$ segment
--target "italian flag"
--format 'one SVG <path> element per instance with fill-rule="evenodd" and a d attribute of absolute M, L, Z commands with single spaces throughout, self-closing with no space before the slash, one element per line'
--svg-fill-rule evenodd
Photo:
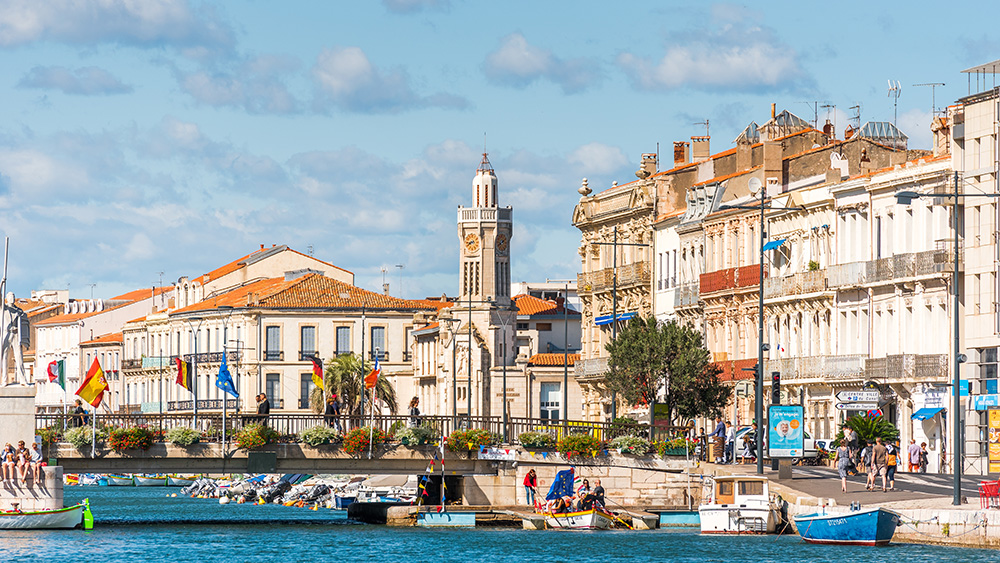
<path fill-rule="evenodd" d="M 65 363 L 63 359 L 50 362 L 47 369 L 49 381 L 51 383 L 57 383 L 61 388 L 65 389 Z"/>

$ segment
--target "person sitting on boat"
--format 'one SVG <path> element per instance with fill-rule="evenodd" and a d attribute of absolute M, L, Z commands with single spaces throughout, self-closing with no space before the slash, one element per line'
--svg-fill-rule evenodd
<path fill-rule="evenodd" d="M 601 507 L 605 507 L 605 490 L 602 485 L 600 479 L 595 479 L 595 487 L 592 493 L 595 498 L 595 500 Z"/>
<path fill-rule="evenodd" d="M 42 466 L 44 465 L 42 455 L 39 446 L 37 442 L 33 442 L 30 452 L 30 469 L 33 476 L 33 480 L 36 485 L 43 483 L 42 474 Z"/>
<path fill-rule="evenodd" d="M 15 481 L 16 454 L 13 445 L 8 442 L 0 453 L 0 469 L 2 469 L 2 476 L 4 481 Z"/>

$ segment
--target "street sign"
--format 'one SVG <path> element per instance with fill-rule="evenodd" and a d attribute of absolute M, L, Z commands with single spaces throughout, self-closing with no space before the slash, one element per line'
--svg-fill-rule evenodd
<path fill-rule="evenodd" d="M 878 403 L 874 402 L 840 402 L 835 405 L 836 409 L 845 410 L 874 410 L 878 408 Z"/>
<path fill-rule="evenodd" d="M 880 392 L 877 390 L 858 390 L 856 391 L 841 391 L 836 394 L 837 401 L 846 402 L 863 402 L 868 403 L 880 401 Z"/>

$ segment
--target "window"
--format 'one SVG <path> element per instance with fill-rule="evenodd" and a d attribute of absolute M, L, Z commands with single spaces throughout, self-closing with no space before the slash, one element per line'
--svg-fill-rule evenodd
<path fill-rule="evenodd" d="M 516 323 L 516 327 L 517 331 L 528 330 L 529 326 L 530 325 L 526 322 L 520 322 Z"/>
<path fill-rule="evenodd" d="M 266 326 L 266 333 L 265 360 L 270 361 L 281 361 L 282 359 L 280 336 L 280 326 Z"/>
<path fill-rule="evenodd" d="M 270 373 L 266 375 L 266 381 L 265 392 L 273 408 L 280 408 L 280 392 L 281 388 L 280 379 L 280 374 L 276 373 Z"/>
<path fill-rule="evenodd" d="M 980 387 L 980 393 L 985 394 L 994 394 L 998 393 L 997 381 L 998 373 L 998 361 L 997 348 L 987 348 L 981 350 L 979 367 Z"/>
<path fill-rule="evenodd" d="M 351 341 L 350 343 L 351 328 L 346 326 L 336 327 L 336 344 L 335 353 L 338 355 L 347 354 L 351 353 Z"/>
<path fill-rule="evenodd" d="M 540 418 L 548 420 L 556 420 L 560 419 L 560 402 L 561 398 L 560 393 L 561 383 L 541 383 L 540 390 Z"/>
<path fill-rule="evenodd" d="M 538 322 L 540 323 L 536 323 L 536 330 L 540 332 L 544 332 L 553 330 L 552 329 L 552 323 L 548 322 L 544 323 Z"/>
<path fill-rule="evenodd" d="M 379 360 L 386 360 L 388 356 L 386 351 L 385 334 L 385 327 L 379 326 L 373 326 L 370 331 L 371 337 L 371 344 L 370 351 L 372 360 L 377 356 Z"/>
<path fill-rule="evenodd" d="M 311 356 L 317 354 L 316 343 L 316 326 L 302 326 L 300 329 L 300 360 L 304 360 L 306 356 Z"/>
<path fill-rule="evenodd" d="M 412 329 L 411 327 L 405 327 L 404 330 L 404 350 L 403 348 L 404 361 L 410 361 L 411 357 L 412 337 L 411 333 Z"/>
<path fill-rule="evenodd" d="M 299 408 L 304 410 L 309 409 L 310 397 L 312 391 L 316 386 L 312 380 L 313 373 L 302 373 L 300 376 L 300 391 Z"/>

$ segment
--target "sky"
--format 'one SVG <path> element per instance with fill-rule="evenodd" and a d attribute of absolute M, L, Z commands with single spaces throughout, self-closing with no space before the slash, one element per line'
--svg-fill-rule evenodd
<path fill-rule="evenodd" d="M 513 206 L 512 281 L 576 278 L 580 232 L 570 224 L 582 177 L 596 190 L 634 180 L 643 153 L 661 151 L 661 169 L 670 168 L 672 142 L 709 132 L 713 154 L 727 149 L 749 121 L 767 121 L 771 103 L 821 125 L 829 117 L 841 135 L 857 105 L 863 122 L 895 119 L 888 81 L 899 82 L 895 118 L 914 148 L 931 148 L 932 88 L 915 84 L 946 83 L 933 89 L 937 110 L 970 93 L 968 78 L 961 70 L 1000 58 L 1000 39 L 995 32 L 1000 3 L 972 2 L 965 17 L 952 10 L 941 26 L 941 3 L 839 2 L 821 10 L 812 2 L 667 2 L 392 0 L 378 1 L 0 0 L 0 236 L 10 237 L 8 289 L 23 298 L 35 289 L 66 289 L 73 298 L 103 298 L 204 273 L 266 245 L 283 244 L 355 272 L 357 286 L 380 292 L 384 275 L 393 295 L 410 298 L 458 293 L 457 205 L 471 206 L 472 181 L 485 146 L 498 177 L 500 204 Z"/>

